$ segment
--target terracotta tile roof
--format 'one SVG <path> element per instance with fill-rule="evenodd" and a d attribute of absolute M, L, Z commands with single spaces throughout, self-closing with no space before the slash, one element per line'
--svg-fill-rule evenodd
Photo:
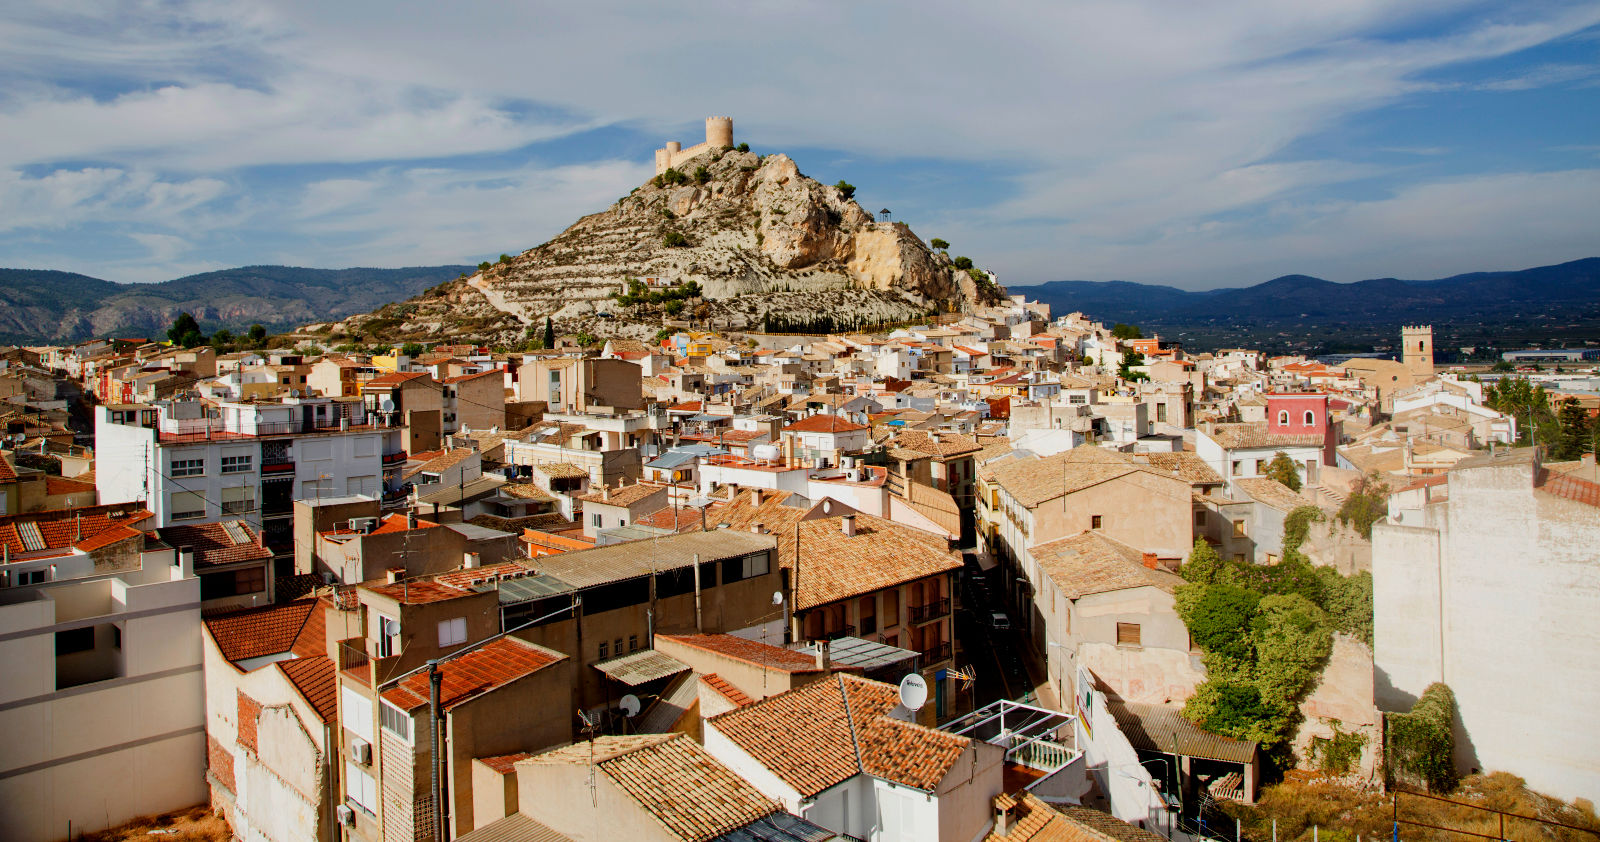
<path fill-rule="evenodd" d="M 658 634 L 657 637 L 759 666 L 790 673 L 806 673 L 819 671 L 814 657 L 792 650 L 727 634 L 687 635 L 668 635 Z"/>
<path fill-rule="evenodd" d="M 1082 596 L 1144 586 L 1152 586 L 1171 593 L 1185 581 L 1171 572 L 1144 567 L 1142 551 L 1097 532 L 1086 532 L 1075 536 L 1039 545 L 1032 550 L 1035 560 L 1068 599 L 1078 599 Z"/>
<path fill-rule="evenodd" d="M 17 475 L 8 457 L 0 453 L 0 482 L 15 480 Z"/>
<path fill-rule="evenodd" d="M 392 599 L 401 604 L 412 605 L 433 603 L 472 595 L 472 591 L 435 581 L 424 579 L 417 579 L 391 583 L 359 586 L 373 593 Z"/>
<path fill-rule="evenodd" d="M 323 633 L 322 613 L 317 599 L 304 599 L 288 603 L 229 612 L 205 617 L 203 622 L 222 655 L 230 661 L 236 662 L 258 657 L 292 651 L 299 645 L 311 654 L 312 638 L 320 638 Z"/>
<path fill-rule="evenodd" d="M 501 369 L 497 368 L 475 373 L 458 375 L 444 378 L 444 379 L 437 381 L 442 384 L 454 384 L 492 375 L 500 375 L 504 376 L 505 372 Z"/>
<path fill-rule="evenodd" d="M 511 774 L 514 770 L 515 762 L 536 756 L 530 752 L 519 752 L 511 754 L 476 758 L 475 759 L 501 775 Z"/>
<path fill-rule="evenodd" d="M 92 493 L 97 489 L 93 482 L 85 482 L 75 479 L 65 478 L 47 474 L 46 481 L 46 493 L 53 496 L 57 495 L 88 492 Z"/>
<path fill-rule="evenodd" d="M 366 381 L 362 386 L 367 387 L 385 387 L 401 385 L 410 381 L 425 377 L 432 377 L 426 372 L 401 372 L 384 374 Z"/>
<path fill-rule="evenodd" d="M 995 807 L 1011 812 L 1011 825 L 1005 835 L 990 831 L 983 842 L 1166 842 L 1164 837 L 1121 820 L 1107 813 L 1089 808 L 1067 805 L 1053 807 L 1029 792 L 1022 792 L 1020 798 L 1004 794 L 995 798 Z"/>
<path fill-rule="evenodd" d="M 982 449 L 976 440 L 968 436 L 946 432 L 938 433 L 936 442 L 932 433 L 918 430 L 902 432 L 889 441 L 891 446 L 913 450 L 932 456 L 945 457 L 976 452 Z"/>
<path fill-rule="evenodd" d="M 1270 434 L 1267 421 L 1217 424 L 1208 435 L 1225 449 L 1249 449 L 1275 447 L 1313 446 L 1320 447 L 1324 442 L 1323 436 L 1314 434 Z"/>
<path fill-rule="evenodd" d="M 1233 481 L 1235 486 L 1252 499 L 1284 512 L 1289 512 L 1301 506 L 1314 505 L 1314 501 L 1294 491 L 1277 480 L 1269 477 L 1251 477 L 1249 478 L 1238 478 Z"/>
<path fill-rule="evenodd" d="M 158 530 L 163 541 L 173 547 L 190 547 L 194 550 L 196 568 L 272 559 L 273 553 L 263 545 L 259 534 L 244 521 L 230 521 L 226 523 L 208 523 L 168 527 Z M 247 540 L 237 541 L 233 538 L 235 533 Z"/>
<path fill-rule="evenodd" d="M 568 463 L 541 463 L 532 467 L 549 478 L 585 478 L 589 476 L 589 472 L 584 468 Z"/>
<path fill-rule="evenodd" d="M 542 488 L 532 483 L 506 483 L 500 487 L 500 492 L 512 497 L 539 502 L 555 502 L 556 498 Z"/>
<path fill-rule="evenodd" d="M 324 723 L 332 723 L 336 720 L 337 668 L 331 659 L 325 656 L 314 656 L 276 662 L 275 665 L 294 686 L 312 707 Z"/>
<path fill-rule="evenodd" d="M 1600 485 L 1570 474 L 1541 470 L 1534 486 L 1537 490 L 1595 507 L 1600 507 Z"/>
<path fill-rule="evenodd" d="M 754 700 L 729 682 L 714 673 L 707 673 L 700 676 L 702 682 L 729 701 L 737 706 L 752 704 Z"/>
<path fill-rule="evenodd" d="M 816 414 L 805 418 L 784 427 L 783 432 L 840 433 L 869 429 L 866 426 L 854 423 L 834 415 Z"/>
<path fill-rule="evenodd" d="M 804 521 L 799 524 L 800 566 L 797 576 L 796 609 L 806 609 L 872 593 L 882 589 L 959 569 L 962 565 L 959 556 L 950 551 L 946 538 L 869 515 L 856 514 L 856 535 L 844 536 L 840 516 Z M 779 540 L 780 562 L 793 569 L 793 531 L 788 540 Z M 789 550 L 790 559 L 784 563 L 784 548 Z"/>
<path fill-rule="evenodd" d="M 152 513 L 136 504 L 123 504 L 47 510 L 0 517 L 0 546 L 7 547 L 13 559 L 35 552 L 48 551 L 57 553 L 74 546 L 85 551 L 101 548 L 117 541 L 135 537 L 142 523 L 153 517 Z M 35 533 L 41 546 L 35 546 Z"/>
<path fill-rule="evenodd" d="M 625 507 L 631 506 L 659 493 L 665 501 L 665 491 L 663 487 L 638 483 L 631 485 L 610 489 L 608 495 L 601 491 L 593 490 L 576 498 L 587 503 Z"/>
<path fill-rule="evenodd" d="M 1145 455 L 1148 465 L 1154 470 L 1174 473 L 1192 484 L 1218 484 L 1224 481 L 1222 477 L 1194 452 L 1173 452 L 1171 453 L 1150 453 Z"/>
<path fill-rule="evenodd" d="M 457 658 L 445 662 L 438 668 L 443 675 L 440 691 L 440 707 L 448 710 L 463 702 L 532 674 L 565 658 L 562 654 L 510 637 L 503 637 Z M 382 693 L 382 698 L 404 711 L 412 711 L 429 703 L 429 676 L 424 670 L 404 679 L 396 686 Z"/>
<path fill-rule="evenodd" d="M 995 463 L 989 467 L 994 479 L 1014 498 L 1026 508 L 1034 508 L 1046 501 L 1061 497 L 1133 472 L 1137 470 L 1133 465 L 1118 459 L 1111 461 L 1093 461 L 1086 459 L 1074 459 L 1068 456 L 1078 450 L 1097 450 L 1101 448 L 1078 448 L 1042 458 L 1013 460 Z"/>
<path fill-rule="evenodd" d="M 516 561 L 508 561 L 502 563 L 482 566 L 475 568 L 467 568 L 434 576 L 433 581 L 441 585 L 457 588 L 465 588 L 475 580 L 492 579 L 499 575 L 521 573 L 531 568 Z"/>
<path fill-rule="evenodd" d="M 369 534 L 381 534 L 402 533 L 411 530 L 407 517 L 403 515 L 392 514 L 383 518 L 382 523 Z M 438 528 L 440 524 L 418 518 L 415 528 L 420 529 Z"/>
<path fill-rule="evenodd" d="M 525 762 L 588 764 L 593 750 L 596 765 L 616 787 L 664 825 L 671 834 L 687 842 L 707 842 L 776 812 L 778 805 L 684 734 L 631 737 L 600 737 L 591 743 L 583 743 L 537 756 Z"/>
<path fill-rule="evenodd" d="M 442 472 L 469 460 L 477 451 L 469 447 L 458 447 L 428 460 L 414 469 L 407 471 L 404 476 L 408 479 L 422 472 Z"/>
<path fill-rule="evenodd" d="M 856 775 L 864 774 L 927 791 L 933 791 L 969 745 L 969 739 L 895 719 L 887 715 L 898 703 L 898 691 L 893 685 L 841 674 L 713 717 L 708 723 L 804 797 L 811 797 Z"/>

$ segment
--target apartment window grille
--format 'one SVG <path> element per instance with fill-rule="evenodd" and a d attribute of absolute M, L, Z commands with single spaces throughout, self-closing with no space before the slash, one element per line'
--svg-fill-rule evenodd
<path fill-rule="evenodd" d="M 253 461 L 253 457 L 248 455 L 241 456 L 224 456 L 221 460 L 221 472 L 224 474 L 248 472 L 252 470 Z"/>
<path fill-rule="evenodd" d="M 409 744 L 413 738 L 413 721 L 409 714 L 386 702 L 380 702 L 380 723 L 382 728 L 399 737 Z"/>
<path fill-rule="evenodd" d="M 170 475 L 176 477 L 196 476 L 204 474 L 204 459 L 184 459 L 172 461 Z"/>

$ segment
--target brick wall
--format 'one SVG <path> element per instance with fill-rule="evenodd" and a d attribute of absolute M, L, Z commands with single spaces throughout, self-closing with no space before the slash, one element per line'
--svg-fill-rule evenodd
<path fill-rule="evenodd" d="M 238 705 L 237 730 L 237 743 L 242 747 L 254 752 L 258 752 L 257 739 L 257 724 L 261 709 L 260 704 L 240 691 L 237 695 Z"/>
<path fill-rule="evenodd" d="M 231 794 L 237 791 L 234 779 L 233 762 L 233 756 L 221 743 L 209 734 L 207 740 L 208 768 L 211 773 Z"/>

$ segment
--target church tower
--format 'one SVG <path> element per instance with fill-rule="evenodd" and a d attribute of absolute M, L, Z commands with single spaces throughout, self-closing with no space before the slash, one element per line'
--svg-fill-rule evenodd
<path fill-rule="evenodd" d="M 1433 336 L 1431 325 L 1404 326 L 1402 330 L 1402 362 L 1410 374 L 1418 381 L 1434 375 Z"/>

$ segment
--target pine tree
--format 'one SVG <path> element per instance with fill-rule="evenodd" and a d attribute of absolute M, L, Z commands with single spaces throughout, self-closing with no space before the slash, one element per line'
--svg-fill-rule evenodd
<path fill-rule="evenodd" d="M 547 315 L 544 331 L 543 339 L 545 348 L 553 348 L 555 344 L 555 335 L 552 318 Z"/>

